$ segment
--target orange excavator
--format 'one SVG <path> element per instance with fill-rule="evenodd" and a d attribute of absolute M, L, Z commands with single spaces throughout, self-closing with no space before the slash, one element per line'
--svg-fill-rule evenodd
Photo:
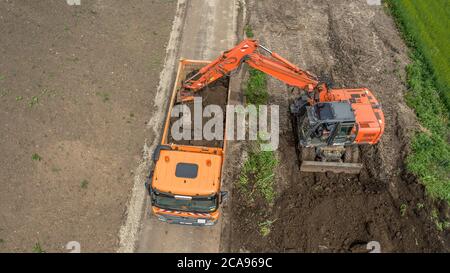
<path fill-rule="evenodd" d="M 366 88 L 344 89 L 332 89 L 327 84 L 311 73 L 302 70 L 287 60 L 263 46 L 253 39 L 246 39 L 232 49 L 225 52 L 218 58 L 209 64 L 201 68 L 197 73 L 186 79 L 178 95 L 178 100 L 185 102 L 192 100 L 195 92 L 200 90 L 217 80 L 235 71 L 244 63 L 277 79 L 301 91 L 301 96 L 293 101 L 290 108 L 294 135 L 296 139 L 301 171 L 312 172 L 360 173 L 362 166 L 359 162 L 359 150 L 358 145 L 363 144 L 373 145 L 379 141 L 384 131 L 384 116 L 380 104 L 370 90 Z"/>

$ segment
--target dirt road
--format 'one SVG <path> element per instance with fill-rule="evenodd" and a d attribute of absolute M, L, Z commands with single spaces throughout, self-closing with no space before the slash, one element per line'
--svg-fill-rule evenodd
<path fill-rule="evenodd" d="M 180 35 L 172 33 L 175 37 L 180 37 L 176 47 L 181 49 L 177 56 L 182 58 L 210 60 L 217 57 L 221 52 L 233 46 L 236 41 L 236 23 L 238 3 L 234 0 L 226 1 L 220 0 L 211 0 L 207 1 L 199 0 L 188 0 L 181 8 L 185 9 L 185 14 L 179 14 L 184 17 L 184 25 L 181 31 Z M 218 252 L 220 243 L 222 223 L 221 220 L 215 227 L 197 227 L 174 225 L 159 222 L 155 217 L 149 215 L 149 201 L 147 198 L 140 236 L 138 237 L 137 252 Z M 167 88 L 165 96 L 168 97 L 172 88 Z M 162 120 L 153 120 L 162 124 Z M 159 136 L 154 137 L 159 141 Z M 167 60 L 169 63 L 173 60 Z M 167 66 L 173 66 L 171 63 Z"/>
<path fill-rule="evenodd" d="M 0 135 L 0 251 L 27 252 L 37 251 L 66 252 L 65 246 L 70 241 L 79 241 L 82 252 L 109 252 L 117 250 L 119 229 L 124 219 L 124 212 L 133 182 L 136 165 L 142 161 L 142 146 L 150 130 L 145 125 L 152 113 L 154 96 L 164 61 L 165 45 L 168 41 L 177 1 L 160 0 L 112 1 L 81 1 L 81 6 L 68 6 L 65 1 L 52 1 L 48 0 L 30 1 L 0 1 Z"/>

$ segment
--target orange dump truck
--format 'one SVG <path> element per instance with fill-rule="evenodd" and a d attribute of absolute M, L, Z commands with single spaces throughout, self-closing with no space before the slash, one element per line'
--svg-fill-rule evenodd
<path fill-rule="evenodd" d="M 162 221 L 169 223 L 202 226 L 210 226 L 216 223 L 220 215 L 219 207 L 228 193 L 221 190 L 222 167 L 224 162 L 225 146 L 225 136 L 222 140 L 210 141 L 202 140 L 198 141 L 184 140 L 174 141 L 171 128 L 173 121 L 172 112 L 176 103 L 177 94 L 187 76 L 209 63 L 205 61 L 181 60 L 179 66 L 175 83 L 165 122 L 164 131 L 160 145 L 155 150 L 153 154 L 154 168 L 150 175 L 146 186 L 151 198 L 152 212 Z M 216 93 L 214 87 L 198 92 L 198 96 L 216 98 L 217 103 L 227 104 L 229 99 L 229 79 L 228 77 Z M 204 101 L 203 104 L 216 104 L 216 101 Z M 226 110 L 223 118 L 226 125 Z M 185 105 L 191 107 L 192 103 Z"/>

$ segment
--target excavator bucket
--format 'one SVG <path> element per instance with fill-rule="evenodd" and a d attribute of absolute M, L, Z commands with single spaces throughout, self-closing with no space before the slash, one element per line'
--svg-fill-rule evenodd
<path fill-rule="evenodd" d="M 359 174 L 363 166 L 361 163 L 350 163 L 332 162 L 310 161 L 302 161 L 300 168 L 301 172 L 314 172 L 312 173 L 323 172 L 343 173 L 352 174 Z"/>

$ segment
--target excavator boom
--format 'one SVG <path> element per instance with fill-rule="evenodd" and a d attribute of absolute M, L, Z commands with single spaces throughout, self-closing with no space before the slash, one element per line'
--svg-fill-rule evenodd
<path fill-rule="evenodd" d="M 186 80 L 184 84 L 184 89 L 190 90 L 194 92 L 198 91 L 222 77 L 236 70 L 245 62 L 250 66 L 284 82 L 289 85 L 312 92 L 319 83 L 316 77 L 308 72 L 302 70 L 277 54 L 272 52 L 263 46 L 259 45 L 256 40 L 247 39 L 243 41 L 231 50 L 225 52 L 218 58 L 208 65 L 199 70 L 197 74 Z M 262 49 L 270 55 L 268 56 L 262 55 L 257 49 Z"/>
<path fill-rule="evenodd" d="M 322 172 L 329 171 L 335 172 L 358 173 L 362 166 L 358 161 L 356 144 L 376 144 L 379 140 L 384 131 L 384 116 L 380 105 L 368 88 L 348 89 L 330 89 L 314 75 L 299 68 L 282 57 L 259 44 L 256 40 L 246 39 L 232 49 L 225 52 L 218 58 L 202 68 L 194 75 L 185 80 L 178 94 L 178 101 L 189 101 L 193 99 L 195 93 L 217 80 L 237 70 L 244 63 L 277 79 L 289 85 L 304 91 L 306 95 L 299 98 L 291 105 L 291 113 L 294 121 L 294 132 L 299 143 L 298 147 L 301 151 L 302 171 Z"/>

